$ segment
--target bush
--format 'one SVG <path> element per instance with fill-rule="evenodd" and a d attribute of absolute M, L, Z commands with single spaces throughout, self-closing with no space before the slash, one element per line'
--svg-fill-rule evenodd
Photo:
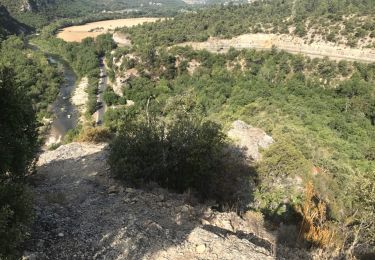
<path fill-rule="evenodd" d="M 201 122 L 194 120 L 181 119 L 167 126 L 159 123 L 138 123 L 124 127 L 111 145 L 111 150 L 109 160 L 112 172 L 118 177 L 134 185 L 140 185 L 151 182 L 157 183 L 163 187 L 168 188 L 181 193 L 189 189 L 194 190 L 200 199 L 212 198 L 222 202 L 234 202 L 240 195 L 238 187 L 242 185 L 250 186 L 244 181 L 249 172 L 241 160 L 230 160 L 226 148 L 226 139 L 220 126 L 212 122 Z"/>
<path fill-rule="evenodd" d="M 98 127 L 94 128 L 86 128 L 82 130 L 78 138 L 78 141 L 81 142 L 98 143 L 107 142 L 112 139 L 112 134 L 108 128 L 102 127 Z"/>
<path fill-rule="evenodd" d="M 26 237 L 26 233 L 28 230 L 28 226 L 31 222 L 32 203 L 31 194 L 27 191 L 22 183 L 14 183 L 10 182 L 6 183 L 0 182 L 0 259 L 12 258 L 18 254 L 18 246 Z"/>
<path fill-rule="evenodd" d="M 295 148 L 291 141 L 285 140 L 280 140 L 273 144 L 262 154 L 263 158 L 258 166 L 258 171 L 260 184 L 255 195 L 256 208 L 264 213 L 266 217 L 273 219 L 274 221 L 291 222 L 295 221 L 298 217 L 293 207 L 300 202 L 302 193 L 302 184 L 305 180 L 310 178 L 312 168 L 312 164 L 305 158 L 303 154 Z"/>
<path fill-rule="evenodd" d="M 31 102 L 25 95 L 25 90 L 17 85 L 13 71 L 7 68 L 0 67 L 0 108 L 2 112 L 0 115 L 0 259 L 15 258 L 18 245 L 24 240 L 27 227 L 31 219 L 31 208 L 30 197 L 25 190 L 24 179 L 26 174 L 30 171 L 37 146 L 37 137 L 35 112 L 32 108 Z"/>

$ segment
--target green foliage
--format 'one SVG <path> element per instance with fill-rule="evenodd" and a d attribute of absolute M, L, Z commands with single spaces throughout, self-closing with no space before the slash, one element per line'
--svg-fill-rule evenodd
<path fill-rule="evenodd" d="M 224 165 L 224 159 L 225 138 L 219 125 L 209 121 L 205 122 L 182 119 L 174 122 L 167 126 L 159 123 L 138 123 L 126 126 L 122 128 L 112 144 L 109 162 L 112 172 L 118 177 L 135 185 L 141 185 L 145 183 L 154 182 L 164 187 L 179 192 L 184 192 L 190 189 L 195 190 L 201 199 L 211 198 L 218 199 L 235 200 L 237 194 L 233 191 L 239 178 L 242 182 L 244 177 L 238 174 L 239 168 L 231 172 L 223 171 L 229 167 Z M 227 161 L 228 165 L 234 162 Z M 229 183 L 235 186 L 230 187 Z"/>
<path fill-rule="evenodd" d="M 30 100 L 25 93 L 24 87 L 19 85 L 12 70 L 4 67 L 0 67 L 0 107 L 2 112 L 0 115 L 0 258 L 15 257 L 19 244 L 25 239 L 27 226 L 31 218 L 31 209 L 30 196 L 26 191 L 23 181 L 26 174 L 29 172 L 33 158 L 36 152 L 37 144 L 37 135 L 35 114 Z"/>
<path fill-rule="evenodd" d="M 68 131 L 64 137 L 63 143 L 65 144 L 73 142 L 77 140 L 82 129 L 82 126 L 80 125 L 79 124 L 76 128 L 68 130 Z"/>
<path fill-rule="evenodd" d="M 88 94 L 87 108 L 87 112 L 89 116 L 96 112 L 98 108 L 97 98 L 100 72 L 99 69 L 99 57 L 104 55 L 112 50 L 116 46 L 110 34 L 99 35 L 96 40 L 90 37 L 83 40 L 82 43 L 68 43 L 60 39 L 55 38 L 52 34 L 54 32 L 49 32 L 41 37 L 33 39 L 35 44 L 51 53 L 57 54 L 65 59 L 72 67 L 77 74 L 81 77 L 88 76 L 89 84 L 86 90 Z"/>
<path fill-rule="evenodd" d="M 262 159 L 257 169 L 260 184 L 258 188 L 255 198 L 257 209 L 262 211 L 267 217 L 284 221 L 293 219 L 295 216 L 294 208 L 300 201 L 301 197 L 300 190 L 302 189 L 304 180 L 310 179 L 313 167 L 312 165 L 296 147 L 295 148 L 290 140 L 278 140 L 262 154 Z"/>
<path fill-rule="evenodd" d="M 7 10 L 7 9 L 0 5 L 0 42 L 7 36 L 11 34 L 19 34 L 28 32 L 30 29 L 29 27 L 19 22 L 11 16 Z"/>
<path fill-rule="evenodd" d="M 342 1 L 320 0 L 311 5 L 311 0 L 267 0 L 265 1 L 255 1 L 251 4 L 234 6 L 235 5 L 217 6 L 188 13 L 181 13 L 170 19 L 151 24 L 120 29 L 124 32 L 130 34 L 133 42 L 139 47 L 169 45 L 190 41 L 205 41 L 210 37 L 228 38 L 246 33 L 264 33 L 268 32 L 279 33 L 289 33 L 289 28 L 295 28 L 292 33 L 298 36 L 307 38 L 307 32 L 313 28 L 315 33 L 330 41 L 336 41 L 341 38 L 348 39 L 348 45 L 354 45 L 373 32 L 373 23 L 375 8 L 372 0 L 357 1 L 353 0 Z M 345 28 L 341 31 L 341 26 Z"/>
<path fill-rule="evenodd" d="M 329 202 L 329 217 L 339 220 L 344 220 L 356 210 L 352 203 L 353 199 L 346 191 L 353 179 L 353 172 L 360 170 L 366 172 L 374 168 L 373 153 L 373 142 L 368 141 L 375 139 L 374 122 L 374 77 L 375 67 L 371 64 L 344 62 L 337 63 L 327 59 L 313 59 L 280 51 L 231 50 L 228 54 L 223 55 L 211 54 L 206 51 L 194 51 L 189 48 L 174 47 L 167 50 L 160 47 L 154 55 L 152 64 L 147 59 L 140 61 L 136 66 L 139 71 L 148 71 L 128 80 L 123 89 L 124 95 L 135 103 L 131 111 L 138 117 L 144 117 L 147 113 L 152 117 L 162 117 L 169 122 L 182 117 L 205 117 L 227 123 L 239 118 L 265 130 L 273 136 L 275 140 L 293 140 L 293 142 L 282 141 L 274 146 L 269 154 L 265 151 L 265 163 L 258 168 L 260 185 L 256 193 L 256 200 L 259 204 L 254 206 L 269 216 L 282 220 L 295 218 L 293 206 L 301 201 L 301 188 L 306 180 L 311 179 L 322 198 Z M 128 108 L 108 112 L 105 122 L 113 131 L 120 128 L 126 123 L 120 119 L 128 120 Z M 161 64 L 166 67 L 168 56 L 178 57 L 175 65 L 177 72 L 172 78 L 164 77 L 165 70 L 160 69 Z M 192 61 L 198 65 L 194 73 L 182 70 L 177 65 L 183 59 L 187 68 Z M 134 55 L 145 57 L 150 53 L 145 49 L 136 47 L 132 50 Z M 313 169 L 318 169 L 322 173 L 315 177 L 311 175 Z M 274 187 L 274 178 L 280 179 L 279 188 Z M 114 67 L 117 74 L 122 70 Z"/>
<path fill-rule="evenodd" d="M 18 82 L 19 82 L 23 85 L 24 89 L 31 100 L 38 114 L 38 118 L 41 119 L 47 112 L 48 105 L 52 103 L 56 99 L 61 81 L 61 75 L 57 68 L 50 64 L 44 54 L 37 51 L 32 51 L 26 47 L 26 45 L 22 38 L 12 36 L 2 42 L 0 52 L 1 52 L 0 65 L 4 65 L 12 68 L 15 72 L 15 76 Z"/>
<path fill-rule="evenodd" d="M 120 100 L 120 96 L 119 96 L 114 92 L 112 88 L 107 88 L 103 95 L 104 102 L 109 106 L 115 105 L 119 104 Z"/>
<path fill-rule="evenodd" d="M 102 127 L 98 127 L 92 128 L 94 127 L 87 127 L 89 128 L 84 128 L 81 132 L 78 138 L 79 143 L 80 142 L 99 143 L 107 142 L 111 140 L 112 136 L 112 134 L 108 128 Z"/>
<path fill-rule="evenodd" d="M 270 180 L 277 178 L 283 178 L 300 176 L 304 177 L 308 175 L 312 170 L 312 166 L 310 162 L 304 157 L 302 153 L 295 148 L 290 140 L 278 140 L 275 144 L 271 145 L 263 154 L 263 158 L 259 167 L 258 170 L 260 177 Z"/>
<path fill-rule="evenodd" d="M 159 3 L 163 4 L 160 6 L 146 0 L 128 0 L 124 1 L 118 0 L 115 1 L 111 0 L 96 1 L 98 0 L 28 0 L 30 10 L 26 9 L 25 0 L 0 0 L 0 5 L 5 6 L 14 17 L 23 23 L 35 28 L 40 28 L 46 25 L 51 21 L 64 18 L 74 18 L 76 17 L 94 20 L 118 17 L 118 18 L 122 18 L 125 16 L 148 16 L 146 15 L 160 16 L 173 15 L 181 8 L 187 5 L 181 0 L 159 0 Z M 110 13 L 111 12 L 102 13 L 103 10 L 114 11 Z M 127 12 L 121 10 L 133 10 L 134 11 Z"/>
<path fill-rule="evenodd" d="M 357 173 L 351 186 L 350 191 L 353 196 L 353 202 L 355 203 L 358 210 L 354 216 L 355 225 L 354 226 L 359 228 L 360 240 L 365 243 L 375 243 L 375 225 L 374 221 L 375 215 L 375 171 L 365 173 L 361 172 Z"/>

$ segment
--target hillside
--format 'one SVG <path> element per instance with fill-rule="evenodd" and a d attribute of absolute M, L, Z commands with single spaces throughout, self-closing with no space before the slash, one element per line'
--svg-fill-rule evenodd
<path fill-rule="evenodd" d="M 375 10 L 374 0 L 273 0 L 251 1 L 247 4 L 220 4 L 209 7 L 205 4 L 223 1 L 202 1 L 50 0 L 0 1 L 7 6 L 1 9 L 2 35 L 22 33 L 22 25 L 17 20 L 34 27 L 38 33 L 25 37 L 9 35 L 0 44 L 0 116 L 0 259 L 159 259 L 373 259 L 375 255 Z M 128 27 L 113 29 L 118 24 Z"/>
<path fill-rule="evenodd" d="M 6 35 L 17 34 L 26 33 L 30 28 L 27 26 L 19 22 L 10 15 L 6 8 L 0 5 L 0 42 Z"/>
<path fill-rule="evenodd" d="M 14 0 L 0 0 L 0 4 L 6 7 L 11 14 L 13 16 L 20 21 L 34 27 L 40 27 L 46 25 L 49 21 L 61 18 L 83 17 L 94 14 L 98 14 L 104 11 L 126 12 L 127 10 L 131 11 L 154 12 L 163 12 L 176 10 L 187 5 L 181 0 L 161 0 L 155 1 L 139 0 L 106 0 L 102 1 L 90 0 Z"/>
<path fill-rule="evenodd" d="M 226 8 L 219 6 L 212 8 L 204 9 L 192 14 L 180 14 L 170 20 L 143 27 L 147 32 L 147 40 L 153 41 L 157 45 L 170 45 L 187 41 L 206 41 L 209 37 L 230 38 L 249 33 L 262 33 L 287 34 L 301 37 L 307 43 L 317 42 L 322 40 L 338 44 L 342 44 L 352 47 L 358 47 L 372 48 L 375 43 L 375 7 L 373 1 L 360 1 L 348 0 L 345 5 L 340 1 L 313 1 L 320 4 L 310 5 L 310 1 L 304 0 L 270 0 L 238 6 L 233 5 Z M 123 30 L 127 33 L 133 34 L 133 40 L 137 44 L 137 35 L 131 30 Z M 142 43 L 144 43 L 144 37 L 142 37 Z"/>
<path fill-rule="evenodd" d="M 36 196 L 36 220 L 26 247 L 23 259 L 70 259 L 74 258 L 123 259 L 242 259 L 250 260 L 277 259 L 307 259 L 314 256 L 302 250 L 285 248 L 283 244 L 282 233 L 270 232 L 263 227 L 262 217 L 253 212 L 248 212 L 245 218 L 241 218 L 234 213 L 222 213 L 212 210 L 209 205 L 196 203 L 192 204 L 188 194 L 181 195 L 170 193 L 155 186 L 145 190 L 141 190 L 120 186 L 110 176 L 106 162 L 108 154 L 106 145 L 71 143 L 52 151 L 41 154 L 38 164 L 38 173 L 32 176 L 30 181 Z"/>

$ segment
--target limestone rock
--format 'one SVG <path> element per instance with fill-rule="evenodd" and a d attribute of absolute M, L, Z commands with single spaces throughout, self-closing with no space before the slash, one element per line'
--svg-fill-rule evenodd
<path fill-rule="evenodd" d="M 238 121 L 233 122 L 232 127 L 228 132 L 228 136 L 234 140 L 241 148 L 245 148 L 247 157 L 255 161 L 260 161 L 261 157 L 259 150 L 260 147 L 264 149 L 269 147 L 274 141 L 272 137 L 268 135 L 261 129 L 253 127 L 240 120 L 236 120 Z"/>
<path fill-rule="evenodd" d="M 205 252 L 206 248 L 207 247 L 203 244 L 199 245 L 196 247 L 196 252 L 199 254 L 201 254 Z"/>

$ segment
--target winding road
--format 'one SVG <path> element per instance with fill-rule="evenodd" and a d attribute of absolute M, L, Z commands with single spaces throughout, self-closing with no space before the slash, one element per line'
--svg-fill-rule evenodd
<path fill-rule="evenodd" d="M 108 78 L 106 70 L 104 63 L 104 57 L 101 57 L 100 60 L 99 64 L 100 68 L 100 78 L 99 82 L 97 99 L 98 107 L 99 107 L 96 113 L 96 124 L 97 126 L 102 124 L 104 119 L 104 115 L 107 107 L 104 101 L 104 93 L 107 88 L 108 82 Z"/>

